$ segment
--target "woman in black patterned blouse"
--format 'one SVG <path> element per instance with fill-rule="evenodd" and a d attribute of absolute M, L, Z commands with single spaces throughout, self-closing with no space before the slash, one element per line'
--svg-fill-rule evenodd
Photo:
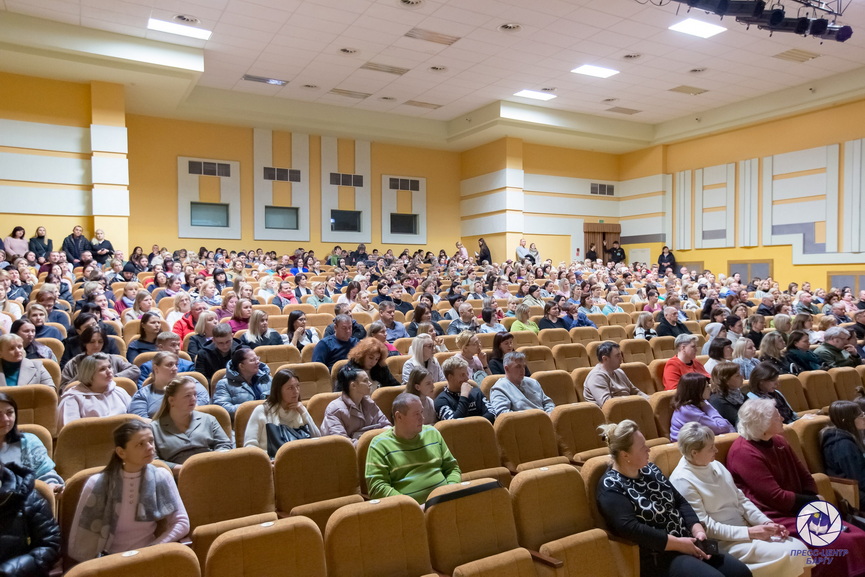
<path fill-rule="evenodd" d="M 731 556 L 722 554 L 708 555 L 696 544 L 707 539 L 705 530 L 694 511 L 654 463 L 649 462 L 649 451 L 643 435 L 633 421 L 625 420 L 618 424 L 607 424 L 600 428 L 609 447 L 612 458 L 611 467 L 600 480 L 596 492 L 599 509 L 613 533 L 638 545 L 640 549 L 640 577 L 749 577 L 751 573 L 747 566 Z"/>

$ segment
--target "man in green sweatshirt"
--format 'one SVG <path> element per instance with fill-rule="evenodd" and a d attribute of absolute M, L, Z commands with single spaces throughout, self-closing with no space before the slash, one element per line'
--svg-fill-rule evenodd
<path fill-rule="evenodd" d="M 421 505 L 436 487 L 461 482 L 461 473 L 457 462 L 450 452 L 438 430 L 431 426 L 423 425 L 422 405 L 418 396 L 408 393 L 401 393 L 393 402 L 394 427 L 375 437 L 368 450 L 365 472 L 370 498 L 379 498 L 403 494 L 413 498 Z"/>

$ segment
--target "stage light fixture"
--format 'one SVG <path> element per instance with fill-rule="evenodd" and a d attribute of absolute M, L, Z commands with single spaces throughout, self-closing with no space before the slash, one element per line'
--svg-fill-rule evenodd
<path fill-rule="evenodd" d="M 820 38 L 827 39 L 833 39 L 839 42 L 844 42 L 850 39 L 853 33 L 852 27 L 848 25 L 837 25 L 833 24 L 828 26 L 826 33 Z"/>
<path fill-rule="evenodd" d="M 675 0 L 686 4 L 689 8 L 714 13 L 720 16 L 745 16 L 749 17 L 758 16 L 764 11 L 766 2 L 763 0 Z"/>
<path fill-rule="evenodd" d="M 823 36 L 827 32 L 829 25 L 829 21 L 824 18 L 821 18 L 810 21 L 810 28 L 808 32 L 813 36 Z"/>

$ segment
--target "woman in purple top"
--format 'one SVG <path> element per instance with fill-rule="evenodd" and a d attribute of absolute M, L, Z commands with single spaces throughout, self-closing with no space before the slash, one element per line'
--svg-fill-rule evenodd
<path fill-rule="evenodd" d="M 711 391 L 710 381 L 705 375 L 698 373 L 688 373 L 681 376 L 672 405 L 673 411 L 670 430 L 670 441 L 677 441 L 679 431 L 686 423 L 697 422 L 710 428 L 716 435 L 721 434 L 735 432 L 734 428 L 708 401 Z"/>

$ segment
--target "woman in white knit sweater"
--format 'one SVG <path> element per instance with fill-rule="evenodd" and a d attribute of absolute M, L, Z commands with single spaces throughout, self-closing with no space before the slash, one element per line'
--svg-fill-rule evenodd
<path fill-rule="evenodd" d="M 322 436 L 319 429 L 300 399 L 300 384 L 294 373 L 288 369 L 283 369 L 274 374 L 269 396 L 265 401 L 254 409 L 246 428 L 243 443 L 244 447 L 254 446 L 266 451 L 269 449 L 267 424 L 287 427 L 293 431 L 292 436 L 297 439 Z M 279 447 L 270 447 L 275 450 Z M 276 456 L 272 453 L 271 458 Z"/>
<path fill-rule="evenodd" d="M 801 574 L 809 558 L 805 544 L 791 537 L 784 526 L 773 522 L 737 488 L 729 471 L 715 459 L 714 434 L 708 427 L 692 422 L 684 425 L 678 435 L 678 446 L 683 456 L 670 477 L 671 482 L 692 507 L 704 526 L 708 537 L 719 541 L 720 551 L 735 557 L 747 565 L 755 577 L 795 577 Z"/>

